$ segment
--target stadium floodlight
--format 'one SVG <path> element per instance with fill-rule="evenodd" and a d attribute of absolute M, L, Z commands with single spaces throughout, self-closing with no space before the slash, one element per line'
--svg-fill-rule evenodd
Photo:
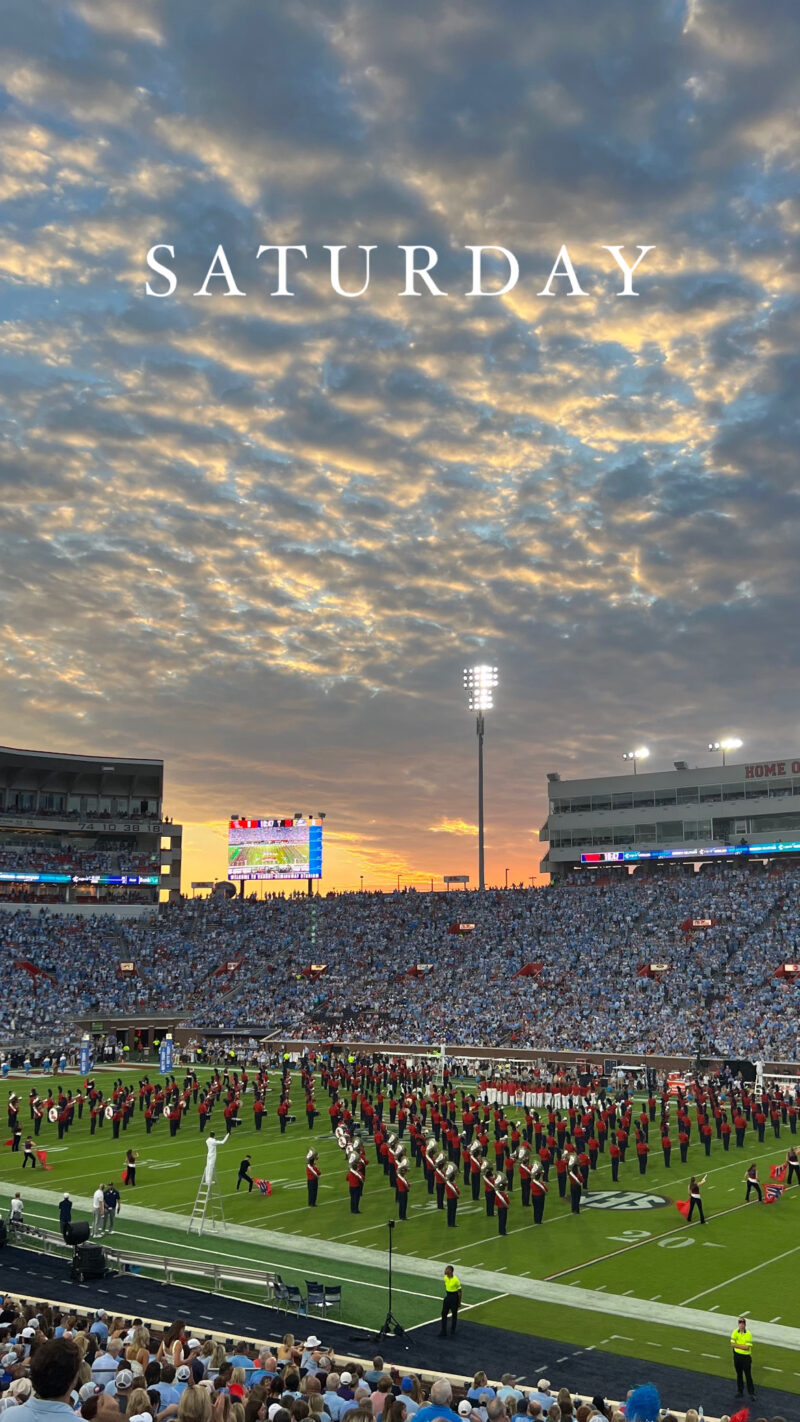
<path fill-rule="evenodd" d="M 467 698 L 468 710 L 476 712 L 476 726 L 478 742 L 478 886 L 482 892 L 485 888 L 484 841 L 484 776 L 483 772 L 484 712 L 494 708 L 493 694 L 499 683 L 498 670 L 496 666 L 482 665 L 464 668 L 463 679 Z"/>
<path fill-rule="evenodd" d="M 467 693 L 468 709 L 480 713 L 487 710 L 493 709 L 493 692 L 499 683 L 497 666 L 479 665 L 464 670 L 464 686 Z"/>
<path fill-rule="evenodd" d="M 645 759 L 649 757 L 650 753 L 648 747 L 642 746 L 633 750 L 622 753 L 623 760 L 633 762 L 634 775 L 637 773 L 637 761 L 641 759 Z"/>
<path fill-rule="evenodd" d="M 722 765 L 726 766 L 726 752 L 740 749 L 743 744 L 742 740 L 736 737 L 729 737 L 719 741 L 715 741 L 708 743 L 708 748 L 710 752 L 720 751 L 722 754 Z"/>

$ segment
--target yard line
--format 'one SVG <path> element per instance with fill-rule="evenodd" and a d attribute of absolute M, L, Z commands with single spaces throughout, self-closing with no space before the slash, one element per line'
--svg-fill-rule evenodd
<path fill-rule="evenodd" d="M 776 1316 L 776 1317 L 768 1321 L 771 1323 L 775 1323 L 780 1321 L 781 1316 Z"/>
<path fill-rule="evenodd" d="M 776 1373 L 782 1373 L 783 1370 L 768 1366 L 764 1366 L 764 1370 Z"/>
<path fill-rule="evenodd" d="M 681 1306 L 687 1305 L 735 1282 L 756 1272 L 765 1267 L 775 1263 L 800 1251 L 800 1244 L 770 1259 L 764 1260 L 755 1266 L 732 1277 L 710 1288 L 682 1301 Z"/>
<path fill-rule="evenodd" d="M 509 1297 L 506 1293 L 499 1293 L 486 1299 L 460 1307 L 459 1313 L 463 1313 L 469 1310 Z"/>
<path fill-rule="evenodd" d="M 718 1355 L 713 1355 L 705 1353 L 701 1353 L 701 1357 L 712 1359 L 718 1362 L 719 1358 Z"/>
<path fill-rule="evenodd" d="M 553 1274 L 544 1277 L 547 1282 L 558 1280 L 568 1274 L 576 1272 L 580 1269 L 587 1268 L 648 1244 L 655 1244 L 675 1234 L 690 1230 L 694 1227 L 687 1223 L 671 1230 L 625 1245 L 618 1250 L 610 1252 Z M 720 1218 L 743 1208 L 745 1204 L 741 1203 L 728 1209 L 716 1212 L 713 1218 Z"/>

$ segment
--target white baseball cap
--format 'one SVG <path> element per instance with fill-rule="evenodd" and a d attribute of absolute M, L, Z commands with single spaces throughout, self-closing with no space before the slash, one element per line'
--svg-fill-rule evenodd
<path fill-rule="evenodd" d="M 458 1412 L 460 1416 L 465 1417 L 469 1416 L 472 1411 L 472 1404 L 466 1399 L 462 1399 L 458 1405 Z"/>

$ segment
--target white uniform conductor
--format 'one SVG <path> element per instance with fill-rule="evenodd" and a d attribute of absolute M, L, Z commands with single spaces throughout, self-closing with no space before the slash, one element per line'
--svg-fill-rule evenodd
<path fill-rule="evenodd" d="M 229 1131 L 222 1140 L 218 1142 L 213 1130 L 206 1139 L 207 1157 L 207 1161 L 204 1174 L 204 1183 L 209 1186 L 214 1183 L 215 1177 L 216 1162 L 218 1146 L 225 1144 L 229 1138 Z"/>

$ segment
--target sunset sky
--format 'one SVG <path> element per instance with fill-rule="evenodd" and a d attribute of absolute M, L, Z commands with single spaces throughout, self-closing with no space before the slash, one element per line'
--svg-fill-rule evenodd
<path fill-rule="evenodd" d="M 527 879 L 538 871 L 547 774 L 617 773 L 622 751 L 644 740 L 654 769 L 706 761 L 708 739 L 735 732 L 752 756 L 798 753 L 800 348 L 800 11 L 795 3 L 548 0 L 290 0 L 8 0 L 0 61 L 0 361 L 0 740 L 4 745 L 165 758 L 168 813 L 186 824 L 185 880 L 224 875 L 227 816 L 326 811 L 326 888 L 418 883 L 477 870 L 475 725 L 463 699 L 462 667 L 496 662 L 502 679 L 486 735 L 487 882 Z M 506 296 L 470 298 L 469 243 L 509 247 L 519 260 L 520 282 Z M 443 297 L 403 298 L 402 243 L 435 247 Z M 147 297 L 146 251 L 157 242 L 174 245 L 180 285 L 171 299 Z M 324 244 L 345 244 L 344 284 L 362 284 L 361 244 L 375 244 L 370 291 L 354 300 L 333 292 Z M 195 298 L 219 242 L 246 296 Z M 292 298 L 274 297 L 274 256 L 255 260 L 259 245 L 307 244 L 308 260 L 290 262 Z M 565 242 L 587 294 L 538 297 Z M 625 299 L 607 245 L 653 245 Z"/>

